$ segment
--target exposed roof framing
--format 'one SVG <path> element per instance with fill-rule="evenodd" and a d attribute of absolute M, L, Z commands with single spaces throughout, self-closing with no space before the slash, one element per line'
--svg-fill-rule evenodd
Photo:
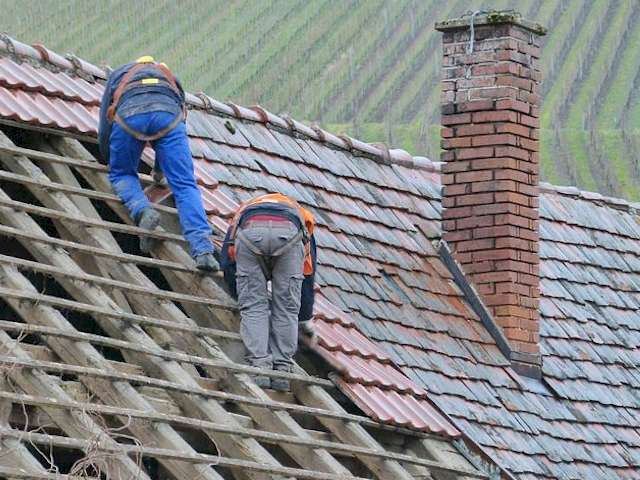
<path fill-rule="evenodd" d="M 0 437 L 10 453 L 1 474 L 14 478 L 52 478 L 37 449 L 50 451 L 55 463 L 65 450 L 74 452 L 73 459 L 87 458 L 86 452 L 98 452 L 95 462 L 113 478 L 122 471 L 124 478 L 140 471 L 140 479 L 148 478 L 138 458 L 155 459 L 162 471 L 175 478 L 244 479 L 289 478 L 328 479 L 373 478 L 486 478 L 439 437 L 395 428 L 404 442 L 392 449 L 385 443 L 380 424 L 345 409 L 330 393 L 335 389 L 331 381 L 310 375 L 298 366 L 293 374 L 274 372 L 270 375 L 292 379 L 293 395 L 276 395 L 258 388 L 247 374 L 257 370 L 242 364 L 235 305 L 220 286 L 220 280 L 197 273 L 175 228 L 175 209 L 162 206 L 164 230 L 154 235 L 160 241 L 154 258 L 140 256 L 133 241 L 141 230 L 131 225 L 124 209 L 110 190 L 104 171 L 77 139 L 47 137 L 37 133 L 28 134 L 28 147 L 15 145 L 10 132 L 0 132 L 0 234 L 6 239 L 0 255 L 0 293 L 10 309 L 0 321 L 0 370 L 5 381 L 0 397 L 1 413 Z M 42 424 L 31 432 L 26 419 L 21 427 L 7 423 L 12 410 L 28 408 L 41 414 Z M 149 397 L 149 390 L 163 393 L 163 399 Z M 127 372 L 113 359 L 128 363 Z M 450 452 L 445 462 L 440 447 Z"/>

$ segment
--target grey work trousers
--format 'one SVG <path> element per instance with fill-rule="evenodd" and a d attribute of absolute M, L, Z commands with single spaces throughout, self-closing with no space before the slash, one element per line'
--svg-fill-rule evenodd
<path fill-rule="evenodd" d="M 243 236 L 261 253 L 267 268 L 266 277 L 260 262 L 260 257 L 239 239 L 236 239 L 236 278 L 241 321 L 240 333 L 246 349 L 246 357 L 249 364 L 256 367 L 290 371 L 292 362 L 292 358 L 297 349 L 298 335 L 298 318 L 301 301 L 301 289 L 303 278 L 303 268 L 304 250 L 302 240 L 295 243 L 283 253 L 275 258 L 270 256 L 298 234 L 299 228 L 290 221 L 250 221 L 242 228 Z M 267 286 L 268 276 L 271 277 L 272 296 L 270 309 Z"/>

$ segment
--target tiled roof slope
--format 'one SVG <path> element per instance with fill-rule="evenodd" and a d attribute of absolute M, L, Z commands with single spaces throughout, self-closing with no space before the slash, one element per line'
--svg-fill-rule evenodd
<path fill-rule="evenodd" d="M 640 401 L 638 349 L 640 324 L 640 220 L 636 211 L 622 203 L 571 190 L 545 188 L 541 201 L 542 342 L 544 382 L 523 379 L 514 373 L 462 296 L 430 243 L 440 236 L 440 211 L 439 174 L 429 162 L 397 155 L 394 162 L 385 162 L 385 152 L 373 148 L 374 160 L 358 150 L 349 153 L 350 142 L 268 115 L 264 111 L 238 110 L 204 98 L 217 111 L 252 118 L 257 122 L 232 121 L 227 129 L 223 116 L 192 112 L 189 119 L 193 150 L 211 218 L 221 228 L 233 203 L 259 190 L 281 190 L 314 208 L 319 220 L 320 270 L 318 278 L 323 296 L 318 305 L 319 353 L 343 373 L 343 390 L 374 417 L 401 423 L 411 400 L 427 395 L 454 419 L 457 426 L 493 453 L 500 463 L 522 479 L 636 479 L 640 468 Z M 393 361 L 412 382 L 397 376 L 388 361 Z M 292 126 L 308 135 L 296 139 L 290 132 Z M 420 412 L 405 423 L 414 427 Z M 404 404 L 402 413 L 391 409 Z M 361 338 L 352 323 L 366 336 Z"/>
<path fill-rule="evenodd" d="M 441 265 L 436 271 L 425 258 L 437 255 L 426 237 L 416 227 L 417 203 L 434 194 L 414 184 L 417 179 L 411 169 L 397 165 L 382 165 L 371 159 L 330 148 L 323 132 L 277 118 L 280 127 L 304 130 L 315 138 L 297 138 L 261 124 L 274 117 L 260 109 L 253 110 L 221 104 L 205 96 L 189 96 L 191 103 L 212 111 L 191 110 L 188 116 L 188 129 L 196 173 L 200 184 L 206 211 L 219 232 L 225 232 L 229 218 L 237 204 L 260 191 L 280 191 L 295 198 L 313 210 L 318 224 L 316 236 L 320 250 L 318 282 L 321 288 L 315 309 L 319 342 L 312 347 L 342 375 L 338 385 L 347 396 L 373 418 L 382 422 L 453 437 L 459 436 L 459 431 L 438 412 L 427 399 L 427 392 L 400 372 L 387 354 L 368 338 L 369 322 L 358 322 L 360 314 L 375 315 L 365 306 L 389 303 L 385 317 L 398 316 L 402 301 L 394 288 L 411 289 L 407 284 L 400 287 L 381 285 L 380 279 L 397 269 L 402 269 L 410 275 L 434 275 L 441 290 L 451 296 L 451 303 L 461 303 L 446 278 L 448 274 Z M 24 57 L 0 57 L 0 117 L 44 127 L 60 129 L 89 138 L 96 135 L 98 108 L 103 86 L 76 77 L 66 70 L 77 66 L 59 58 L 66 71 L 48 68 L 34 61 L 44 50 L 50 60 L 55 54 L 41 47 L 37 51 L 15 41 L 18 50 Z M 401 155 L 406 162 L 414 162 L 405 152 L 384 152 L 391 156 Z M 148 192 L 157 202 L 165 192 L 152 189 Z M 438 218 L 435 209 L 422 214 L 425 220 Z M 444 312 L 454 309 L 446 301 L 437 301 Z M 370 154 L 380 152 L 376 147 L 360 144 Z M 213 106 L 223 110 L 227 118 L 212 110 Z M 364 336 L 356 327 L 356 322 L 364 327 Z M 227 116 L 255 120 L 245 122 Z M 396 247 L 395 241 L 401 241 L 402 249 Z M 345 142 L 335 137 L 330 137 L 332 141 Z M 86 77 L 87 69 L 79 71 Z"/>

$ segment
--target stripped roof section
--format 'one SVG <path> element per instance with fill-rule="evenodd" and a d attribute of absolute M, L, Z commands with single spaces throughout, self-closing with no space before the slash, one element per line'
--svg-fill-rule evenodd
<path fill-rule="evenodd" d="M 321 291 L 316 307 L 319 343 L 312 348 L 342 375 L 341 387 L 347 396 L 376 420 L 457 438 L 461 433 L 432 406 L 424 390 L 400 372 L 387 355 L 359 330 L 361 310 L 377 295 L 392 296 L 392 291 L 376 293 L 376 283 L 371 277 L 381 277 L 383 269 L 404 268 L 422 269 L 422 255 L 435 256 L 435 251 L 426 237 L 416 229 L 407 205 L 417 206 L 424 194 L 411 170 L 401 164 L 413 165 L 414 161 L 406 152 L 381 149 L 350 139 L 341 139 L 319 129 L 314 130 L 290 119 L 284 120 L 257 107 L 253 109 L 221 104 L 203 95 L 189 97 L 192 106 L 208 107 L 209 113 L 194 109 L 188 115 L 188 128 L 195 167 L 207 213 L 218 231 L 226 231 L 228 220 L 237 204 L 258 192 L 277 191 L 287 194 L 314 210 L 318 225 L 316 236 L 320 250 L 318 281 Z M 18 62 L 16 58 L 2 57 L 0 72 L 0 116 L 35 125 L 95 136 L 102 85 L 57 71 Z M 169 193 L 153 187 L 147 191 L 157 202 Z M 405 251 L 397 251 L 392 235 L 398 239 Z M 368 156 L 355 156 L 346 148 Z M 380 169 L 385 173 L 384 182 L 379 175 Z M 335 149 L 340 144 L 345 150 Z"/>

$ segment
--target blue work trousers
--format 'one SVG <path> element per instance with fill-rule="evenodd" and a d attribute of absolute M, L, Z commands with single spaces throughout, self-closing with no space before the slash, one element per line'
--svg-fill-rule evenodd
<path fill-rule="evenodd" d="M 164 173 L 174 196 L 183 234 L 189 243 L 192 256 L 213 252 L 214 248 L 210 238 L 211 228 L 208 224 L 200 192 L 196 183 L 185 123 L 181 121 L 174 129 L 159 139 L 152 142 L 156 157 L 156 163 Z M 128 209 L 132 219 L 137 220 L 144 209 L 152 206 L 143 191 L 138 176 L 138 168 L 145 142 L 135 138 L 125 131 L 118 123 L 114 122 L 110 138 L 110 165 L 109 179 L 116 193 Z M 176 116 L 167 112 L 147 112 L 133 115 L 124 120 L 130 128 L 145 135 L 153 135 L 169 125 Z"/>

